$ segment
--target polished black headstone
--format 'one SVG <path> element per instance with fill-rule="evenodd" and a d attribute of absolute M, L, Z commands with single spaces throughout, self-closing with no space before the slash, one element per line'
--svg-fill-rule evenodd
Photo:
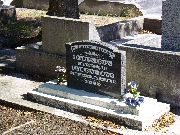
<path fill-rule="evenodd" d="M 123 91 L 126 86 L 126 52 L 124 51 L 119 50 L 115 47 L 109 44 L 101 42 L 89 41 L 77 41 L 79 42 L 67 43 L 66 46 L 66 57 L 67 79 L 67 85 L 68 87 L 91 92 L 96 93 L 104 94 L 119 98 L 120 97 L 121 97 Z"/>

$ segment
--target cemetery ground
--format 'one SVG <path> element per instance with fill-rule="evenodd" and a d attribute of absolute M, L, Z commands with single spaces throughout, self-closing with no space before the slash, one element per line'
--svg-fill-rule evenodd
<path fill-rule="evenodd" d="M 122 125 L 119 125 L 110 121 L 104 120 L 97 117 L 84 116 L 79 115 L 68 112 L 65 110 L 56 109 L 54 108 L 27 101 L 25 95 L 28 91 L 38 87 L 39 85 L 48 80 L 48 78 L 43 78 L 37 75 L 26 75 L 18 73 L 14 70 L 16 60 L 14 51 L 10 48 L 4 48 L 4 46 L 0 52 L 0 114 L 1 117 L 0 122 L 0 133 L 5 134 L 75 134 L 79 135 L 80 134 L 84 135 L 89 134 L 99 135 L 103 134 L 107 135 L 120 134 L 132 135 L 139 134 L 145 135 L 143 134 L 172 134 L 176 135 L 180 134 L 180 132 L 178 128 L 180 124 L 180 113 L 178 108 L 172 109 L 173 113 L 168 113 L 161 117 L 161 119 L 155 121 L 152 128 L 147 128 L 146 131 L 140 131 L 132 130 L 127 128 Z M 29 10 L 27 9 L 19 9 L 19 14 L 21 13 L 20 17 L 26 16 L 28 17 L 32 15 L 30 12 L 24 13 L 23 10 Z M 35 13 L 33 17 L 40 16 Z M 8 65 L 8 68 L 3 66 Z"/>

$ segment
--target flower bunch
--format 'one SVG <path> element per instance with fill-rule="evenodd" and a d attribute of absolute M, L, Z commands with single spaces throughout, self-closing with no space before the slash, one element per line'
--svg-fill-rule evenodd
<path fill-rule="evenodd" d="M 60 66 L 56 66 L 56 70 L 55 70 L 57 73 L 57 77 L 58 81 L 57 84 L 59 84 L 61 82 L 65 82 L 67 78 L 66 73 L 66 68 Z"/>
<path fill-rule="evenodd" d="M 138 86 L 135 81 L 132 81 L 128 83 L 128 86 L 130 86 L 130 89 L 125 89 L 124 92 L 124 96 L 123 96 L 125 100 L 125 103 L 130 106 L 136 106 L 134 107 L 139 106 L 140 106 L 140 103 L 141 105 L 144 101 L 144 98 L 142 97 L 140 97 L 140 92 L 137 92 L 137 88 Z"/>
<path fill-rule="evenodd" d="M 136 97 L 138 98 L 131 97 L 127 97 L 125 101 L 126 104 L 130 106 L 136 106 L 134 107 L 139 106 L 140 106 L 140 103 L 141 105 L 144 101 L 144 98 L 142 97 Z"/>

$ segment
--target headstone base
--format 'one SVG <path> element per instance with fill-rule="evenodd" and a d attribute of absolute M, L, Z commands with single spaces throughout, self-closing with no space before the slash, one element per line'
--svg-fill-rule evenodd
<path fill-rule="evenodd" d="M 94 116 L 104 118 L 115 122 L 121 125 L 127 126 L 127 127 L 139 130 L 143 130 L 147 127 L 152 126 L 152 124 L 154 120 L 159 118 L 164 114 L 170 110 L 170 105 L 165 103 L 157 102 L 157 100 L 152 98 L 144 97 L 146 102 L 141 105 L 141 106 L 136 108 L 127 106 L 124 102 L 123 100 L 119 100 L 108 96 L 100 95 L 88 92 L 82 90 L 78 90 L 70 88 L 67 87 L 66 84 L 58 85 L 54 85 L 56 84 L 56 80 L 54 80 L 41 85 L 37 89 L 28 92 L 28 99 L 43 104 L 54 107 L 68 110 L 77 113 L 84 115 Z"/>

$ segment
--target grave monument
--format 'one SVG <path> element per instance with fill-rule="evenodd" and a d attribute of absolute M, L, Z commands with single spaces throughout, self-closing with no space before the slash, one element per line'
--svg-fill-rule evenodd
<path fill-rule="evenodd" d="M 3 3 L 4 2 L 0 0 L 0 9 L 2 7 Z"/>
<path fill-rule="evenodd" d="M 172 50 L 170 51 L 176 50 L 174 51 L 180 50 L 180 10 L 179 6 L 180 0 L 164 0 L 166 1 L 162 1 L 162 33 L 162 48 L 165 50 Z"/>
<path fill-rule="evenodd" d="M 126 86 L 126 55 L 125 51 L 118 50 L 114 47 L 108 44 L 99 42 L 93 42 L 85 41 L 83 42 L 78 42 L 66 44 L 66 56 L 67 62 L 66 60 L 67 74 L 68 77 L 67 82 L 67 86 L 73 88 L 82 90 L 81 89 L 96 93 L 102 93 L 113 96 L 113 97 L 120 98 L 121 95 Z"/>
<path fill-rule="evenodd" d="M 50 1 L 50 3 L 48 12 L 46 16 L 42 17 L 43 26 L 42 29 L 43 32 L 42 37 L 42 46 L 43 50 L 47 52 L 52 53 L 63 55 L 66 55 L 66 52 L 64 44 L 68 42 L 78 41 L 83 40 L 93 40 L 100 41 L 97 30 L 93 24 L 86 21 L 81 21 L 78 19 L 79 17 L 78 0 L 59 0 L 53 1 L 55 0 Z"/>
<path fill-rule="evenodd" d="M 15 22 L 17 20 L 16 11 L 16 7 L 14 6 L 7 5 L 3 5 L 3 1 L 0 1 L 0 20 L 3 24 L 12 23 L 10 22 Z"/>
<path fill-rule="evenodd" d="M 67 54 L 66 60 L 67 74 L 67 83 L 57 85 L 57 79 L 53 80 L 41 85 L 36 89 L 32 91 L 28 92 L 27 97 L 31 100 L 40 103 L 49 105 L 58 108 L 64 109 L 71 111 L 75 113 L 79 113 L 83 115 L 88 115 L 97 117 L 102 117 L 134 129 L 143 130 L 148 126 L 151 126 L 154 120 L 160 117 L 170 109 L 169 104 L 161 103 L 155 99 L 144 97 L 144 103 L 140 107 L 136 107 L 128 106 L 122 98 L 123 92 L 126 85 L 126 55 L 125 51 L 121 51 L 116 47 L 102 42 L 88 41 L 77 41 L 79 42 L 68 43 L 66 44 Z"/>

